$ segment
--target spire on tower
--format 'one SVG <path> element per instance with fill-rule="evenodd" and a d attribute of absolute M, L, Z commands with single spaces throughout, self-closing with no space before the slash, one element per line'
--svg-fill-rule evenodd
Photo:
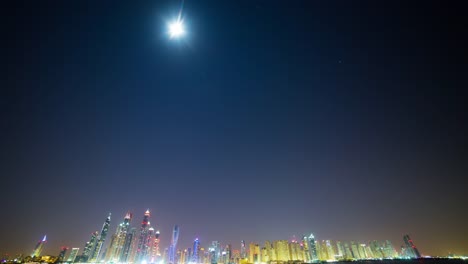
<path fill-rule="evenodd" d="M 132 214 L 129 212 L 127 212 L 125 216 L 125 219 L 131 219 L 132 218 Z"/>

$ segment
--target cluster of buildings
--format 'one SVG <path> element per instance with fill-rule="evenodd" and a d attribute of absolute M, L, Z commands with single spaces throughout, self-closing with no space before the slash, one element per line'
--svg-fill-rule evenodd
<path fill-rule="evenodd" d="M 177 247 L 179 235 L 179 228 L 176 224 L 173 229 L 169 246 L 161 251 L 160 244 L 160 231 L 155 229 L 150 222 L 151 211 L 147 210 L 144 214 L 141 224 L 132 227 L 133 215 L 128 212 L 117 226 L 114 234 L 108 236 L 111 223 L 111 213 L 107 216 L 100 231 L 93 232 L 89 240 L 85 244 L 81 253 L 79 248 L 72 248 L 62 247 L 58 256 L 40 256 L 47 240 L 46 236 L 38 242 L 31 255 L 20 262 L 45 262 L 54 263 L 58 262 L 77 263 L 113 263 L 158 264 L 250 264 L 266 263 L 274 264 L 289 263 L 312 263 L 328 261 L 371 259 L 420 258 L 421 255 L 408 234 L 403 237 L 404 244 L 399 253 L 394 247 L 390 241 L 371 241 L 367 243 L 345 242 L 327 240 L 317 241 L 313 234 L 305 235 L 300 239 L 267 241 L 262 246 L 257 243 L 247 243 L 241 240 L 240 249 L 233 250 L 231 244 L 223 245 L 217 241 L 212 241 L 207 247 L 203 247 L 200 240 L 196 237 L 191 248 L 181 249 Z"/>

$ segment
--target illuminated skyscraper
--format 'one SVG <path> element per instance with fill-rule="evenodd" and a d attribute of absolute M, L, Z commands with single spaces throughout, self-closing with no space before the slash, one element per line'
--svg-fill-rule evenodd
<path fill-rule="evenodd" d="M 151 255 L 150 259 L 150 263 L 155 263 L 160 256 L 161 256 L 159 247 L 160 239 L 160 232 L 159 230 L 155 232 L 154 237 L 153 239 L 152 237 L 150 253 Z"/>
<path fill-rule="evenodd" d="M 386 240 L 384 246 L 384 257 L 387 258 L 394 258 L 398 257 L 398 255 L 395 249 L 392 244 L 389 240 Z"/>
<path fill-rule="evenodd" d="M 95 248 L 93 249 L 91 257 L 90 262 L 95 262 L 99 261 L 99 259 L 103 245 L 105 242 L 110 225 L 111 218 L 111 214 L 110 212 L 104 223 L 100 234 L 95 245 Z"/>
<path fill-rule="evenodd" d="M 305 262 L 311 262 L 310 252 L 309 248 L 309 244 L 308 241 L 307 236 L 303 235 L 302 242 L 303 247 L 303 251 L 304 257 L 303 255 L 304 261 Z"/>
<path fill-rule="evenodd" d="M 175 256 L 177 248 L 178 239 L 179 235 L 179 229 L 178 225 L 175 225 L 173 229 L 171 241 L 168 254 L 169 254 L 169 263 L 175 264 Z"/>
<path fill-rule="evenodd" d="M 153 238 L 154 240 L 155 231 L 153 227 L 149 227 L 147 236 L 146 245 L 146 252 L 147 250 L 146 256 L 142 259 L 148 263 L 150 263 L 151 259 L 151 253 Z M 150 225 L 150 223 L 147 224 Z"/>
<path fill-rule="evenodd" d="M 295 240 L 292 241 L 288 243 L 289 253 L 289 259 L 295 261 L 299 260 L 298 259 L 296 248 L 296 244 L 297 244 Z"/>
<path fill-rule="evenodd" d="M 245 241 L 243 240 L 241 240 L 241 245 L 240 256 L 243 260 L 244 259 L 247 257 L 246 248 Z"/>
<path fill-rule="evenodd" d="M 221 255 L 221 251 L 220 244 L 218 241 L 212 241 L 211 246 L 212 252 L 210 249 L 211 259 L 211 263 L 218 263 L 219 259 Z"/>
<path fill-rule="evenodd" d="M 255 260 L 254 264 L 256 262 L 260 262 L 261 260 L 261 253 L 259 244 L 255 244 L 254 251 L 254 258 Z"/>
<path fill-rule="evenodd" d="M 416 258 L 421 258 L 421 255 L 419 251 L 414 244 L 412 240 L 409 236 L 410 235 L 404 235 L 403 239 L 405 243 L 407 249 L 406 250 L 407 254 L 412 256 L 409 257 Z"/>
<path fill-rule="evenodd" d="M 211 246 L 208 250 L 210 255 L 210 263 L 215 264 L 217 263 L 216 252 L 214 248 L 212 247 Z"/>
<path fill-rule="evenodd" d="M 335 253 L 332 246 L 332 242 L 330 240 L 326 240 L 326 246 L 328 258 L 328 260 L 333 260 L 334 262 L 335 258 Z"/>
<path fill-rule="evenodd" d="M 192 253 L 191 262 L 196 263 L 200 263 L 200 243 L 198 238 L 197 237 L 194 241 L 193 246 L 193 251 Z"/>
<path fill-rule="evenodd" d="M 337 241 L 336 243 L 337 253 L 336 251 L 337 259 L 340 260 L 345 259 L 345 251 L 343 246 L 340 241 Z"/>
<path fill-rule="evenodd" d="M 150 213 L 149 208 L 145 213 L 141 224 L 139 237 L 138 238 L 138 242 L 136 252 L 135 262 L 139 263 L 143 261 L 147 255 L 148 251 L 147 242 L 148 240 L 149 222 Z"/>
<path fill-rule="evenodd" d="M 187 260 L 187 249 L 184 249 L 181 254 L 181 256 L 179 260 L 179 264 L 185 264 Z"/>
<path fill-rule="evenodd" d="M 272 246 L 270 241 L 266 240 L 264 244 L 264 249 L 267 251 L 265 252 L 262 251 L 262 262 L 267 262 L 272 260 L 276 260 L 276 254 L 273 253 L 274 250 Z M 268 261 L 265 261 L 264 258 L 267 257 L 268 259 Z"/>
<path fill-rule="evenodd" d="M 31 257 L 38 257 L 40 256 L 43 249 L 44 245 L 47 241 L 47 239 L 46 235 L 45 235 L 42 240 L 37 243 L 31 255 Z"/>
<path fill-rule="evenodd" d="M 79 261 L 87 262 L 91 257 L 97 241 L 98 237 L 98 232 L 96 231 L 93 233 L 92 234 L 90 240 L 86 243 L 84 248 L 83 250 L 82 259 Z"/>
<path fill-rule="evenodd" d="M 348 260 L 353 259 L 353 255 L 350 248 L 348 243 L 344 243 L 344 245 L 345 259 Z"/>
<path fill-rule="evenodd" d="M 263 247 L 260 249 L 261 253 L 260 262 L 262 262 L 266 263 L 270 261 L 268 249 L 265 247 Z"/>
<path fill-rule="evenodd" d="M 276 260 L 279 261 L 288 261 L 290 260 L 290 256 L 288 242 L 287 240 L 277 240 L 279 241 L 274 241 L 274 248 L 276 252 Z"/>
<path fill-rule="evenodd" d="M 120 262 L 129 262 L 131 254 L 132 256 L 133 241 L 135 241 L 136 233 L 137 232 L 136 228 L 133 227 L 127 232 L 123 246 L 122 253 L 120 258 Z"/>
<path fill-rule="evenodd" d="M 369 244 L 368 245 L 364 245 L 363 243 L 365 254 L 367 259 L 371 259 L 375 257 L 374 256 L 373 253 Z"/>
<path fill-rule="evenodd" d="M 108 249 L 107 255 L 106 257 L 107 261 L 114 262 L 119 262 L 123 254 L 123 251 L 126 237 L 130 227 L 130 223 L 132 218 L 132 214 L 128 212 L 125 216 L 123 222 L 118 225 L 120 226 L 117 227 L 115 235 L 112 236 L 112 239 Z"/>
<path fill-rule="evenodd" d="M 67 262 L 72 263 L 74 262 L 78 254 L 79 250 L 79 248 L 72 248 L 72 249 L 67 259 Z"/>
<path fill-rule="evenodd" d="M 351 241 L 350 244 L 351 244 L 351 248 L 352 258 L 355 259 L 361 259 L 361 256 L 360 256 L 357 244 L 353 241 Z"/>
<path fill-rule="evenodd" d="M 365 246 L 367 245 L 363 244 L 359 244 L 358 246 L 359 256 L 360 254 L 360 259 L 366 259 L 367 257 L 367 256 L 365 252 Z"/>
<path fill-rule="evenodd" d="M 227 244 L 229 245 L 226 245 L 224 251 L 222 252 L 223 258 L 223 263 L 228 264 L 226 263 L 231 263 L 232 255 L 232 249 L 231 244 Z"/>
<path fill-rule="evenodd" d="M 216 263 L 220 262 L 219 258 L 221 257 L 221 244 L 220 246 L 219 241 L 211 241 L 211 247 L 214 249 L 215 253 L 215 257 L 214 261 L 216 262 L 213 262 L 213 260 L 211 260 L 211 263 Z"/>
<path fill-rule="evenodd" d="M 316 243 L 315 238 L 313 234 L 310 234 L 307 240 L 307 245 L 309 252 L 310 259 L 312 262 L 316 262 L 319 260 L 317 252 Z"/>
<path fill-rule="evenodd" d="M 250 243 L 249 246 L 249 259 L 250 263 L 255 263 L 260 262 L 260 254 L 259 245 L 255 243 Z"/>
<path fill-rule="evenodd" d="M 108 262 L 114 262 L 114 259 L 115 253 L 117 249 L 117 234 L 119 231 L 120 225 L 119 225 L 115 234 L 112 235 L 110 239 L 110 243 L 107 249 L 106 250 L 105 261 Z"/>
<path fill-rule="evenodd" d="M 372 252 L 368 253 L 372 255 L 372 258 L 376 258 L 381 259 L 379 258 L 384 258 L 384 252 L 383 247 L 378 241 L 374 240 L 369 243 L 369 246 L 371 251 Z"/>
<path fill-rule="evenodd" d="M 60 261 L 64 261 L 66 252 L 67 252 L 68 248 L 66 247 L 61 247 L 60 250 L 58 257 L 59 262 Z"/>
<path fill-rule="evenodd" d="M 189 263 L 191 261 L 192 255 L 192 248 L 187 248 L 187 252 L 186 263 Z"/>
<path fill-rule="evenodd" d="M 325 261 L 329 260 L 328 252 L 326 244 L 327 243 L 323 240 L 320 242 L 317 243 L 320 244 L 320 260 Z"/>

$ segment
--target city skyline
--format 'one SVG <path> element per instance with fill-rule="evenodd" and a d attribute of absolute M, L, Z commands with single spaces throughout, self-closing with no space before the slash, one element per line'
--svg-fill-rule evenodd
<path fill-rule="evenodd" d="M 104 241 L 110 222 L 110 213 L 105 222 L 101 233 L 98 237 L 96 231 L 92 235 L 90 241 L 86 243 L 83 252 L 79 255 L 79 248 L 73 248 L 67 256 L 66 253 L 69 248 L 64 246 L 60 248 L 59 259 L 70 261 L 85 262 L 92 263 L 103 262 L 156 263 L 176 263 L 180 264 L 191 263 L 266 263 L 270 261 L 298 261 L 307 262 L 334 261 L 356 259 L 422 258 L 430 256 L 421 254 L 408 234 L 403 236 L 404 244 L 399 252 L 389 240 L 381 241 L 369 241 L 367 245 L 358 241 L 348 241 L 317 240 L 313 234 L 303 236 L 298 240 L 294 237 L 289 240 L 266 241 L 262 244 L 250 241 L 248 253 L 244 253 L 245 241 L 241 240 L 238 249 L 233 248 L 231 243 L 222 244 L 217 241 L 211 241 L 211 245 L 205 242 L 208 246 L 201 244 L 198 237 L 194 239 L 192 248 L 176 248 L 179 232 L 179 227 L 175 225 L 169 249 L 165 249 L 163 254 L 142 254 L 142 236 L 148 236 L 147 243 L 151 244 L 155 237 L 159 247 L 159 233 L 143 232 L 145 230 L 154 230 L 149 221 L 150 212 L 148 208 L 145 213 L 141 225 L 140 236 L 130 240 L 134 243 L 130 260 L 121 260 L 121 256 L 115 256 L 115 245 L 121 244 L 118 239 L 123 229 L 128 230 L 132 213 L 127 212 L 124 218 L 124 222 L 117 227 L 112 240 L 102 254 L 96 253 L 103 244 L 99 244 L 98 241 Z M 40 257 L 42 248 L 46 241 L 46 236 L 38 242 L 30 257 Z M 436 258 L 445 256 L 432 256 Z"/>
<path fill-rule="evenodd" d="M 1 201 L 0 252 L 31 252 L 36 247 L 43 254 L 58 254 L 63 246 L 85 250 L 90 261 L 103 253 L 110 243 L 115 242 L 109 259 L 150 258 L 165 254 L 176 228 L 177 248 L 192 248 L 197 237 L 204 247 L 217 240 L 220 252 L 226 242 L 231 242 L 234 250 L 245 240 L 244 253 L 250 250 L 250 243 L 298 239 L 311 233 L 321 241 L 387 241 L 411 245 L 401 240 L 408 233 L 416 242 L 420 254 L 468 254 L 468 239 L 466 188 L 468 184 L 468 89 L 466 46 L 466 9 L 461 2 L 369 0 L 235 0 L 103 0 L 95 1 L 20 0 L 8 2 L 1 16 L 3 64 L 0 81 L 0 149 Z M 115 235 L 129 210 L 132 220 Z M 47 242 L 36 244 L 47 233 Z M 253 245 L 257 255 L 265 252 Z"/>
<path fill-rule="evenodd" d="M 120 261 L 126 262 L 127 260 L 121 258 L 124 253 L 124 245 L 129 238 L 125 236 L 122 237 L 122 233 L 128 234 L 129 230 L 136 227 L 130 224 L 133 217 L 133 213 L 127 210 L 125 214 L 122 218 L 123 222 L 113 229 L 110 221 L 111 213 L 107 217 L 99 236 L 98 231 L 91 233 L 91 238 L 86 243 L 81 252 L 75 245 L 67 246 L 62 246 L 61 250 L 70 248 L 77 249 L 77 253 L 72 251 L 67 255 L 67 259 L 72 255 L 85 256 L 84 262 L 109 261 Z M 145 259 L 150 259 L 154 260 L 156 256 L 160 258 L 164 256 L 159 251 L 161 246 L 160 233 L 159 228 L 155 232 L 157 225 L 150 225 L 150 209 L 146 209 L 144 213 L 140 228 L 140 232 L 138 236 L 134 238 L 130 237 L 130 243 L 134 243 L 130 247 L 134 250 L 132 258 L 134 258 L 137 263 L 141 263 Z M 339 239 L 317 239 L 312 233 L 303 232 L 304 236 L 299 236 L 293 235 L 285 240 L 270 240 L 273 241 L 284 241 L 301 244 L 308 253 L 309 258 L 318 260 L 320 254 L 317 249 L 315 243 L 330 243 L 329 240 L 338 243 L 345 240 Z M 401 238 L 401 253 L 398 244 L 390 245 L 396 252 L 417 258 L 424 256 L 444 256 L 452 252 L 448 251 L 445 255 L 430 254 L 429 252 L 422 254 L 416 248 L 407 233 Z M 190 246 L 177 247 L 179 236 L 179 227 L 176 223 L 173 228 L 169 242 L 163 240 L 163 251 L 167 251 L 167 263 L 172 263 L 176 258 L 176 252 L 189 248 Z M 204 241 L 204 244 L 200 244 L 198 236 L 191 243 L 189 237 L 184 245 L 192 243 L 193 247 L 204 247 L 204 250 L 208 251 L 212 249 L 220 250 L 220 245 L 237 245 L 231 241 L 224 241 L 220 244 L 217 240 L 213 240 L 210 247 L 208 241 Z M 46 241 L 47 234 L 42 238 L 35 247 L 31 256 L 40 256 Z M 349 241 L 358 245 L 369 243 L 377 239 L 364 240 L 357 238 Z M 240 256 L 242 256 L 242 245 L 245 245 L 245 240 L 240 240 L 237 246 L 232 247 L 238 251 Z M 262 244 L 261 238 L 247 242 L 250 246 Z M 105 238 L 108 232 L 111 232 L 112 239 L 109 243 L 105 243 Z M 249 248 L 249 255 L 245 255 L 246 258 L 252 259 L 252 253 L 255 249 Z M 191 262 L 196 262 L 199 256 L 193 255 Z M 142 248 L 147 244 L 146 253 L 142 253 Z M 24 252 L 15 252 L 8 255 L 24 254 Z M 157 247 L 159 254 L 153 251 L 153 247 Z M 44 255 L 55 255 L 50 253 L 55 250 L 50 249 L 49 254 L 41 254 Z M 409 248 L 404 254 L 403 247 Z M 152 244 L 156 237 L 157 245 Z M 173 245 L 175 245 L 174 251 L 171 251 Z M 271 241 L 266 238 L 265 242 Z M 148 230 L 152 230 L 150 235 Z M 340 246 L 334 246 L 340 249 Z M 387 239 L 383 241 L 391 241 Z M 120 250 L 116 249 L 120 246 Z M 8 252 L 0 252 L 4 254 Z"/>
<path fill-rule="evenodd" d="M 154 263 L 158 264 L 169 263 L 181 264 L 210 263 L 235 263 L 239 264 L 254 263 L 268 263 L 272 261 L 284 263 L 291 261 L 295 263 L 316 263 L 326 261 L 373 260 L 396 259 L 440 258 L 444 258 L 448 256 L 429 256 L 421 255 L 408 234 L 402 237 L 406 245 L 401 247 L 401 252 L 398 252 L 389 240 L 382 241 L 372 240 L 367 244 L 354 241 L 334 241 L 328 240 L 316 241 L 313 234 L 304 235 L 302 240 L 289 240 L 266 241 L 262 244 L 251 242 L 249 246 L 248 256 L 241 250 L 233 249 L 231 244 L 222 245 L 217 241 L 211 241 L 211 245 L 207 247 L 200 245 L 200 241 L 196 237 L 192 248 L 177 249 L 175 258 L 167 254 L 167 248 L 164 254 L 145 258 L 138 256 L 137 252 L 131 253 L 133 259 L 122 262 L 115 262 L 105 254 L 96 260 L 86 261 L 86 255 L 77 255 L 80 248 L 73 248 L 66 259 L 68 247 L 61 247 L 58 257 L 47 255 L 36 255 L 36 248 L 31 256 L 16 255 L 15 261 L 22 261 L 27 258 L 40 259 L 48 263 L 55 263 L 55 259 L 66 262 L 87 263 Z M 245 247 L 245 242 L 241 240 L 241 247 Z M 13 260 L 8 256 L 4 256 L 8 261 Z M 138 238 L 133 241 L 138 245 Z M 451 253 L 449 257 L 456 256 Z M 111 243 L 108 248 L 113 248 Z"/>

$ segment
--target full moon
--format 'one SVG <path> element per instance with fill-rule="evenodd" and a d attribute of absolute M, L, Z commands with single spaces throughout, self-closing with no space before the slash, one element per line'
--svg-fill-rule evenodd
<path fill-rule="evenodd" d="M 183 21 L 179 20 L 176 21 L 169 24 L 169 32 L 170 38 L 178 38 L 184 35 L 185 33 L 184 24 L 183 26 Z"/>

